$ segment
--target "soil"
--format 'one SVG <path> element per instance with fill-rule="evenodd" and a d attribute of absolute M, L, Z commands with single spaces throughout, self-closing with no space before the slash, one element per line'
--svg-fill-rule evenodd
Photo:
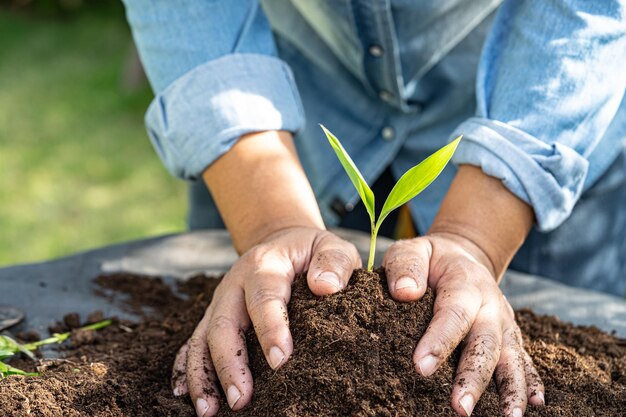
<path fill-rule="evenodd" d="M 342 415 L 365 416 L 454 416 L 449 400 L 457 358 L 456 354 L 430 378 L 422 378 L 414 371 L 411 354 L 416 342 L 425 330 L 432 315 L 433 295 L 429 292 L 417 303 L 397 303 L 388 296 L 383 270 L 377 274 L 356 271 L 348 288 L 339 294 L 318 298 L 310 293 L 302 276 L 296 278 L 289 313 L 295 349 L 291 359 L 277 371 L 271 371 L 252 332 L 247 334 L 251 370 L 255 379 L 255 395 L 252 403 L 240 412 L 233 414 L 223 402 L 219 415 L 254 416 L 311 416 Z M 0 414 L 7 416 L 195 416 L 189 398 L 175 399 L 170 392 L 169 375 L 176 351 L 190 335 L 209 302 L 218 280 L 199 275 L 173 289 L 160 279 L 124 274 L 97 277 L 103 295 L 143 317 L 138 323 L 115 320 L 113 325 L 63 346 L 63 359 L 31 361 L 24 359 L 10 363 L 17 367 L 44 372 L 41 376 L 28 378 L 13 376 L 0 380 Z M 516 312 L 528 350 L 546 386 L 546 407 L 528 407 L 526 416 L 626 416 L 626 341 L 592 328 L 571 326 L 551 317 L 540 317 L 526 310 Z M 495 384 L 491 383 L 472 416 L 500 416 Z M 95 311 L 86 321 L 73 314 L 59 319 L 55 326 L 71 328 L 103 317 Z"/>

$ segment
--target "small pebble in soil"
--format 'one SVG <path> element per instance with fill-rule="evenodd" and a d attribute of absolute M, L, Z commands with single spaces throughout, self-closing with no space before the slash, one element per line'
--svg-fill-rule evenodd
<path fill-rule="evenodd" d="M 103 311 L 99 310 L 96 310 L 88 315 L 86 323 L 91 324 L 99 322 L 104 320 L 104 315 Z"/>
<path fill-rule="evenodd" d="M 65 325 L 68 329 L 75 329 L 80 327 L 81 325 L 80 315 L 76 312 L 72 312 L 72 313 L 67 314 L 63 317 L 63 321 Z"/>

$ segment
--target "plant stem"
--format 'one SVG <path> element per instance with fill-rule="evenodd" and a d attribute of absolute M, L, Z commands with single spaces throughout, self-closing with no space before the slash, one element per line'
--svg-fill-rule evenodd
<path fill-rule="evenodd" d="M 369 256 L 368 261 L 367 270 L 371 272 L 373 269 L 375 254 L 376 244 L 376 240 L 380 224 L 376 225 L 372 224 L 372 229 L 370 245 Z"/>
<path fill-rule="evenodd" d="M 34 359 L 33 355 L 30 351 L 36 350 L 39 346 L 63 342 L 71 336 L 71 332 L 65 332 L 67 333 L 55 334 L 50 338 L 27 344 L 21 345 L 10 338 L 6 336 L 0 336 L 0 339 L 4 338 L 5 344 L 8 343 L 12 350 L 0 350 L 0 379 L 11 375 L 34 376 L 39 376 L 39 373 L 29 373 L 13 367 L 3 362 L 2 360 L 11 358 L 15 353 L 22 352 Z M 78 330 L 99 330 L 112 324 L 112 321 L 108 319 L 79 328 Z"/>
<path fill-rule="evenodd" d="M 39 346 L 56 343 L 61 343 L 70 337 L 71 332 L 66 332 L 68 333 L 55 334 L 51 337 L 46 339 L 31 343 L 22 345 L 25 349 L 30 350 L 36 350 Z M 104 320 L 99 322 L 95 323 L 82 327 L 77 330 L 98 330 L 108 326 L 113 322 L 110 320 Z"/>

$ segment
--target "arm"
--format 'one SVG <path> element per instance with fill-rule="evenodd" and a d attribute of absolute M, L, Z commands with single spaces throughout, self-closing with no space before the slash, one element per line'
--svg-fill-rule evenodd
<path fill-rule="evenodd" d="M 322 295 L 333 293 L 345 287 L 353 269 L 361 265 L 360 256 L 354 247 L 325 230 L 312 190 L 300 165 L 289 133 L 270 131 L 244 135 L 231 149 L 208 168 L 203 176 L 211 191 L 241 257 L 222 280 L 204 316 L 191 337 L 178 354 L 174 366 L 172 383 L 176 395 L 190 394 L 199 416 L 215 415 L 219 405 L 219 398 L 206 394 L 217 391 L 213 385 L 216 375 L 226 394 L 228 404 L 234 411 L 243 408 L 252 398 L 253 383 L 246 354 L 237 356 L 236 352 L 246 351 L 245 341 L 239 336 L 253 325 L 270 366 L 276 369 L 285 363 L 293 351 L 293 342 L 285 318 L 294 274 L 306 272 L 309 286 L 313 294 Z M 243 370 L 234 373 L 232 369 Z"/>
<path fill-rule="evenodd" d="M 499 289 L 497 284 L 514 254 L 521 245 L 530 229 L 533 219 L 532 209 L 504 187 L 500 181 L 483 173 L 480 169 L 464 164 L 459 169 L 428 235 L 415 239 L 395 242 L 387 251 L 384 260 L 390 291 L 393 297 L 401 301 L 410 301 L 420 298 L 429 285 L 436 293 L 433 319 L 426 333 L 420 340 L 414 352 L 413 358 L 417 372 L 429 377 L 461 342 L 464 347 L 452 392 L 452 406 L 459 415 L 469 416 L 495 371 L 504 415 L 520 417 L 528 404 L 541 405 L 544 401 L 544 387 L 528 355 L 523 348 L 521 334 L 515 322 L 513 311 Z M 505 379 L 511 383 L 500 384 Z"/>
<path fill-rule="evenodd" d="M 472 248 L 478 261 L 486 266 L 492 276 L 500 280 L 512 258 L 523 243 L 532 225 L 534 218 L 531 207 L 514 195 L 497 179 L 486 175 L 478 168 L 464 164 L 459 169 L 430 230 L 428 234 L 446 235 L 455 240 L 457 236 L 463 238 L 465 244 Z"/>
<path fill-rule="evenodd" d="M 246 346 L 240 335 L 253 325 L 270 366 L 275 369 L 286 362 L 294 348 L 285 316 L 294 275 L 308 270 L 307 277 L 312 292 L 319 295 L 332 293 L 345 286 L 353 269 L 362 264 L 355 247 L 325 230 L 313 193 L 295 153 L 291 135 L 303 125 L 303 111 L 291 72 L 284 62 L 275 57 L 275 48 L 269 26 L 257 1 L 209 1 L 125 0 L 128 16 L 139 51 L 156 95 L 146 115 L 146 123 L 151 140 L 167 168 L 175 175 L 188 180 L 205 179 L 241 257 L 223 279 L 203 317 L 191 337 L 178 353 L 173 369 L 172 384 L 175 395 L 189 394 L 199 416 L 216 415 L 220 402 L 216 385 L 220 383 L 233 410 L 242 409 L 252 398 L 252 378 L 247 362 Z"/>
<path fill-rule="evenodd" d="M 430 375 L 460 342 L 464 345 L 452 395 L 452 405 L 460 415 L 469 415 L 494 371 L 505 414 L 520 416 L 528 404 L 543 404 L 543 386 L 522 345 L 522 340 L 511 309 L 495 284 L 524 240 L 534 219 L 541 230 L 550 231 L 566 219 L 580 195 L 589 171 L 589 157 L 609 126 L 623 97 L 626 85 L 626 74 L 623 70 L 626 60 L 626 12 L 623 2 L 614 1 L 596 2 L 551 0 L 507 1 L 501 6 L 483 51 L 477 81 L 478 116 L 463 123 L 454 134 L 465 134 L 453 160 L 461 166 L 431 229 L 425 237 L 397 243 L 390 248 L 385 258 L 391 292 L 397 299 L 410 300 L 420 297 L 428 284 L 436 291 L 435 316 L 427 333 L 419 342 L 414 354 L 415 367 L 424 375 Z"/>

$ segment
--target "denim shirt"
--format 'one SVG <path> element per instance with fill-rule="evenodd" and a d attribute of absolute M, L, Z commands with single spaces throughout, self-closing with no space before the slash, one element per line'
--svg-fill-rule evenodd
<path fill-rule="evenodd" d="M 396 177 L 459 134 L 465 135 L 452 161 L 479 166 L 486 173 L 502 180 L 510 191 L 533 207 L 539 230 L 552 231 L 568 217 L 581 194 L 597 180 L 617 156 L 626 133 L 626 5 L 624 1 L 552 0 L 265 0 L 210 1 L 206 0 L 124 0 L 128 18 L 143 63 L 156 96 L 146 115 L 147 131 L 160 157 L 172 174 L 188 180 L 198 179 L 205 168 L 230 149 L 242 134 L 266 130 L 287 130 L 296 133 L 296 145 L 327 223 L 334 224 L 359 198 L 316 124 L 323 123 L 340 138 L 369 183 L 389 165 Z M 410 209 L 422 233 L 430 226 L 456 168 L 450 165 L 433 185 L 411 203 Z"/>

